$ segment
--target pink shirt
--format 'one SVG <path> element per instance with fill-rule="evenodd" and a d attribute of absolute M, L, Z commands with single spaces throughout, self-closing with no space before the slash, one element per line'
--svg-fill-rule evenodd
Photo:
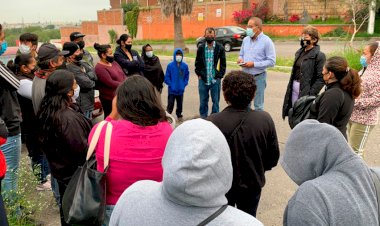
<path fill-rule="evenodd" d="M 161 122 L 154 126 L 143 127 L 126 120 L 113 120 L 108 117 L 105 120 L 111 122 L 113 126 L 111 141 L 109 167 L 106 176 L 107 186 L 106 205 L 115 205 L 124 190 L 137 181 L 142 180 L 147 180 L 162 181 L 163 172 L 161 162 L 168 139 L 172 132 L 172 128 L 168 122 Z M 104 157 L 104 148 L 105 126 L 101 132 L 97 147 L 95 148 L 97 163 L 97 167 L 99 171 L 103 171 Z M 92 130 L 89 136 L 90 141 L 97 126 L 95 126 Z"/>

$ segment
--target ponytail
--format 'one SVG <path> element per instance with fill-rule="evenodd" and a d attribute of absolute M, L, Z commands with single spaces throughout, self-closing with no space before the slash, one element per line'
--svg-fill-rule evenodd
<path fill-rule="evenodd" d="M 361 79 L 357 71 L 353 69 L 348 68 L 347 75 L 342 78 L 339 82 L 342 89 L 347 92 L 355 99 L 360 95 L 361 91 Z"/>

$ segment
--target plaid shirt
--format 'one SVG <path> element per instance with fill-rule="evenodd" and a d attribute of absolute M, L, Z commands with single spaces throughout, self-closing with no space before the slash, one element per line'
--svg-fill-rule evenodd
<path fill-rule="evenodd" d="M 206 42 L 205 45 L 205 57 L 206 65 L 207 77 L 207 81 L 206 85 L 211 85 L 213 80 L 215 76 L 214 59 L 214 51 L 216 44 L 216 43 L 214 40 L 212 48 L 209 48 Z"/>

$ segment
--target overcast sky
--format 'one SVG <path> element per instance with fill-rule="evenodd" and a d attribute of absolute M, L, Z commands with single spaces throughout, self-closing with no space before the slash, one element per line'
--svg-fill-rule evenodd
<path fill-rule="evenodd" d="M 97 16 L 97 10 L 108 9 L 110 8 L 110 0 L 0 0 L 0 23 L 21 23 L 23 18 L 24 23 L 43 22 L 47 21 L 58 22 L 77 22 L 85 20 L 96 20 Z"/>

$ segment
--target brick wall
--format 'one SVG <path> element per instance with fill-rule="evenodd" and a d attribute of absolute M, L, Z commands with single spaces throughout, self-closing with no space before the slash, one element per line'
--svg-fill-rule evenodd
<path fill-rule="evenodd" d="M 70 37 L 69 37 L 71 33 L 76 31 L 78 32 L 82 32 L 82 27 L 80 26 L 64 26 L 66 27 L 62 27 L 60 28 L 61 40 L 62 45 L 65 41 L 66 42 L 70 41 Z"/>
<path fill-rule="evenodd" d="M 191 15 L 187 15 L 182 17 L 183 30 L 184 38 L 195 38 L 203 35 L 205 28 L 210 26 L 214 27 L 219 26 L 236 25 L 232 18 L 232 14 L 234 11 L 243 9 L 245 2 L 244 0 L 233 0 L 228 4 L 224 5 L 222 1 L 218 1 L 195 4 Z M 138 23 L 138 33 L 137 39 L 146 39 L 150 40 L 159 39 L 173 39 L 174 35 L 174 27 L 173 16 L 167 18 L 161 14 L 160 7 L 151 7 L 151 11 L 146 11 L 140 12 Z"/>
<path fill-rule="evenodd" d="M 108 31 L 112 29 L 115 30 L 119 37 L 122 33 L 127 33 L 126 28 L 123 24 L 123 17 L 124 19 L 123 10 L 121 9 L 112 9 L 110 10 L 101 10 L 97 12 L 98 18 L 98 42 L 103 44 L 108 43 L 110 43 L 110 38 L 108 32 Z"/>
<path fill-rule="evenodd" d="M 277 36 L 301 36 L 303 28 L 306 26 L 304 25 L 274 25 L 268 24 L 270 25 L 264 25 L 263 28 L 264 33 Z M 321 35 L 332 31 L 339 27 L 348 32 L 352 32 L 352 29 L 350 29 L 350 25 L 312 25 L 317 28 Z"/>

